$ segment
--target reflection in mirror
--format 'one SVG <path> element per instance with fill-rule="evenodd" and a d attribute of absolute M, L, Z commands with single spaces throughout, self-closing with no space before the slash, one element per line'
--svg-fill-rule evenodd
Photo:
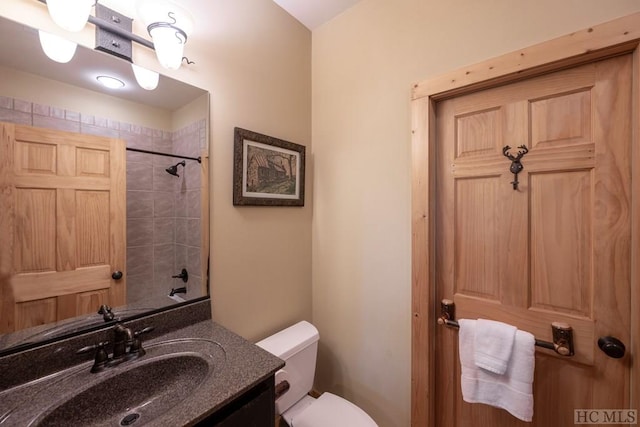
<path fill-rule="evenodd" d="M 149 91 L 138 88 L 129 62 L 79 46 L 73 59 L 65 65 L 49 61 L 40 47 L 36 30 L 0 17 L 0 195 L 1 209 L 0 232 L 7 237 L 0 249 L 0 354 L 106 325 L 208 296 L 208 140 L 209 96 L 204 90 L 161 76 L 157 90 Z M 99 74 L 117 77 L 126 84 L 119 92 L 99 87 L 96 78 Z"/>

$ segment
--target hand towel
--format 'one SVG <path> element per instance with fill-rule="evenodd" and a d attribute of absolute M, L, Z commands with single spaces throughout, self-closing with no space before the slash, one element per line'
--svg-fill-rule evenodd
<path fill-rule="evenodd" d="M 535 360 L 535 339 L 532 334 L 517 329 L 511 356 L 505 373 L 501 375 L 477 367 L 475 363 L 475 344 L 477 320 L 460 319 L 459 346 L 459 351 L 461 366 L 461 387 L 464 401 L 471 403 L 482 403 L 504 409 L 521 420 L 531 422 L 533 415 L 533 398 L 532 389 Z"/>
<path fill-rule="evenodd" d="M 505 373 L 510 359 L 517 329 L 515 326 L 504 323 L 491 320 L 482 319 L 478 319 L 476 324 L 475 347 L 475 364 L 479 367 L 501 375 Z"/>

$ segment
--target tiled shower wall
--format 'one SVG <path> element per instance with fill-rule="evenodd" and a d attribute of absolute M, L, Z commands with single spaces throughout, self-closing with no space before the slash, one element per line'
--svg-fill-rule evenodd
<path fill-rule="evenodd" d="M 177 158 L 127 151 L 127 302 L 132 303 L 168 295 L 171 289 L 186 286 L 189 293 L 179 295 L 188 299 L 201 296 L 202 277 L 200 277 L 201 265 L 201 166 L 196 160 L 186 160 L 186 167 L 178 166 L 179 178 L 169 174 L 164 170 L 182 160 Z M 21 100 L 0 96 L 0 121 L 59 130 L 124 139 L 128 147 L 198 158 L 207 147 L 205 119 L 200 120 L 174 132 L 168 132 Z M 179 273 L 185 267 L 189 273 L 188 283 L 170 277 Z"/>
<path fill-rule="evenodd" d="M 189 298 L 201 296 L 200 289 L 202 282 L 200 275 L 201 219 L 201 166 L 196 160 L 185 160 L 185 167 L 178 166 L 179 177 L 168 174 L 166 169 L 184 159 L 127 151 L 127 241 L 128 281 L 145 285 L 127 292 L 131 301 L 144 300 L 148 294 L 137 291 L 143 289 L 154 289 L 153 295 L 167 295 L 172 288 L 187 286 L 188 293 L 179 296 Z M 204 120 L 172 133 L 154 131 L 148 137 L 128 139 L 126 144 L 130 147 L 198 158 L 201 153 L 200 142 L 204 137 Z M 188 283 L 171 277 L 179 274 L 184 267 L 189 273 Z"/>

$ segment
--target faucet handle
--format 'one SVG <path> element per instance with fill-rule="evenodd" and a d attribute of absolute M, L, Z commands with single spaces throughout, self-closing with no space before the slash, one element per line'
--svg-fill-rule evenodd
<path fill-rule="evenodd" d="M 112 320 L 116 317 L 112 311 L 111 307 L 105 304 L 104 304 L 99 307 L 98 314 L 104 315 L 103 316 L 103 318 L 105 322 L 107 322 Z"/>
<path fill-rule="evenodd" d="M 145 356 L 146 352 L 142 346 L 142 340 L 139 336 L 153 331 L 156 327 L 146 327 L 138 331 L 134 332 L 133 336 L 134 336 L 132 343 L 130 347 L 129 352 L 130 357 L 135 358 Z"/>
<path fill-rule="evenodd" d="M 136 338 L 141 335 L 144 334 L 152 332 L 154 329 L 155 331 L 155 327 L 146 327 L 142 329 L 134 332 L 134 338 Z"/>
<path fill-rule="evenodd" d="M 91 369 L 91 372 L 94 373 L 98 372 L 104 369 L 109 361 L 108 355 L 104 347 L 110 342 L 105 341 L 89 346 L 83 347 L 76 351 L 76 354 L 83 354 L 88 353 L 95 350 L 94 364 Z"/>

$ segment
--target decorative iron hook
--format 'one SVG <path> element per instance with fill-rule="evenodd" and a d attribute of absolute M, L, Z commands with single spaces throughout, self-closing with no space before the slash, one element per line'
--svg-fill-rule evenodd
<path fill-rule="evenodd" d="M 512 161 L 510 168 L 510 172 L 514 174 L 514 179 L 511 183 L 513 186 L 513 190 L 517 190 L 519 183 L 518 179 L 518 175 L 524 168 L 521 162 L 521 158 L 529 151 L 525 144 L 519 146 L 519 150 L 516 156 L 509 153 L 509 151 L 512 148 L 508 145 L 503 147 L 503 155 Z"/>

